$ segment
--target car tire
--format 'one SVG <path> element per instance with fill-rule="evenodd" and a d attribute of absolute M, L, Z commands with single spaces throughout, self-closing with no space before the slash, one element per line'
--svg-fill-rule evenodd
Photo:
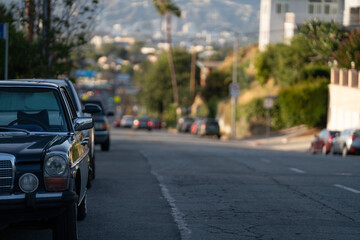
<path fill-rule="evenodd" d="M 84 197 L 81 203 L 78 207 L 77 217 L 77 221 L 78 219 L 79 221 L 84 220 L 87 215 L 87 193 L 85 193 Z"/>
<path fill-rule="evenodd" d="M 76 202 L 73 202 L 67 207 L 63 213 L 54 219 L 54 225 L 52 230 L 53 234 L 53 240 L 76 240 L 78 239 L 77 226 L 77 206 Z"/>
<path fill-rule="evenodd" d="M 341 156 L 345 158 L 347 156 L 348 152 L 348 150 L 346 146 L 343 146 L 341 154 L 343 155 Z"/>
<path fill-rule="evenodd" d="M 104 151 L 109 151 L 110 145 L 110 139 L 108 138 L 105 142 L 101 144 L 101 150 Z"/>

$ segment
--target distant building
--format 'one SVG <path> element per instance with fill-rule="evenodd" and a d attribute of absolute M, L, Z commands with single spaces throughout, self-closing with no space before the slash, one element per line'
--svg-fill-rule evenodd
<path fill-rule="evenodd" d="M 297 27 L 307 21 L 314 19 L 318 19 L 326 22 L 335 21 L 344 26 L 352 26 L 360 25 L 360 0 L 261 0 L 260 13 L 259 40 L 259 49 L 264 50 L 266 46 L 271 43 L 286 42 L 292 38 Z"/>

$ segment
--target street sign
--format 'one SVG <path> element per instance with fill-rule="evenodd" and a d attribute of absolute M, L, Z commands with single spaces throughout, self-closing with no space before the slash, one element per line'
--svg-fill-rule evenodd
<path fill-rule="evenodd" d="M 230 83 L 229 88 L 229 95 L 232 97 L 237 97 L 239 95 L 240 87 L 238 83 Z"/>
<path fill-rule="evenodd" d="M 269 97 L 268 97 L 264 99 L 263 106 L 265 109 L 272 109 L 274 105 L 274 103 L 273 98 Z"/>

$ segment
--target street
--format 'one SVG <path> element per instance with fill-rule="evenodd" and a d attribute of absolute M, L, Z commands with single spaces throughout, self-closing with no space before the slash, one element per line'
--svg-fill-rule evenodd
<path fill-rule="evenodd" d="M 176 134 L 163 131 L 137 131 L 118 129 L 113 129 L 110 152 L 101 152 L 99 146 L 96 153 L 97 175 L 92 187 L 88 193 L 88 215 L 85 220 L 79 223 L 79 239 L 94 239 L 98 240 L 119 239 L 125 240 L 144 239 L 198 240 L 241 239 L 360 239 L 360 213 L 359 209 L 360 191 L 360 160 L 358 156 L 349 157 L 313 155 L 301 153 L 262 150 L 260 146 L 247 148 L 234 141 L 225 141 L 207 137 L 203 138 L 184 134 Z M 16 226 L 0 231 L 0 239 L 51 239 L 51 231 L 47 229 L 28 229 L 23 226 Z"/>

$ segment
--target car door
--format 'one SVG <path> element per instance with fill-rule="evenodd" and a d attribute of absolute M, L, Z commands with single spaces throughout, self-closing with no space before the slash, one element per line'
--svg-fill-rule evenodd
<path fill-rule="evenodd" d="M 84 196 L 88 179 L 89 157 L 89 147 L 88 143 L 89 139 L 85 136 L 83 131 L 74 131 L 74 127 L 72 125 L 73 129 L 72 130 L 74 133 L 71 144 L 70 155 L 71 160 L 72 164 L 71 168 L 80 169 L 81 178 L 81 189 L 79 189 L 80 197 Z M 69 95 L 65 89 L 61 87 L 61 91 L 72 122 L 77 118 L 77 114 L 72 104 L 70 104 L 71 99 Z"/>

